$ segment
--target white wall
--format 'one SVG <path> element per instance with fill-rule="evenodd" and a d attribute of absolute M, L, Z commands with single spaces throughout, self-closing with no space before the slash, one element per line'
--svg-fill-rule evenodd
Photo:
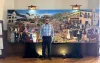
<path fill-rule="evenodd" d="M 62 5 L 63 0 L 15 0 L 16 4 L 15 2 L 15 9 L 27 9 L 28 7 L 26 6 L 32 5 L 36 5 L 37 7 L 37 9 L 55 9 L 62 6 L 59 6 Z M 22 5 L 22 3 L 23 3 L 23 4 Z M 59 4 L 59 3 L 60 3 L 61 4 Z"/>
<path fill-rule="evenodd" d="M 79 4 L 83 6 L 80 8 L 85 9 L 89 8 L 88 7 L 88 0 L 15 0 L 15 9 L 27 9 L 27 6 L 32 5 L 36 5 L 37 7 L 37 9 L 71 9 L 71 6 L 69 5 L 75 4 Z"/>
<path fill-rule="evenodd" d="M 81 8 L 82 9 L 88 9 L 88 0 L 63 0 L 63 8 L 67 9 L 71 9 L 71 6 L 69 5 L 76 5 L 74 4 L 82 5 Z"/>
<path fill-rule="evenodd" d="M 99 0 L 88 0 L 88 8 L 91 9 L 96 9 L 94 8 L 98 9 L 99 7 L 99 3 L 100 5 Z"/>
<path fill-rule="evenodd" d="M 0 20 L 4 19 L 3 18 L 3 10 L 4 4 L 4 0 L 0 0 Z"/>
<path fill-rule="evenodd" d="M 7 21 L 8 23 L 7 18 L 7 10 L 10 9 L 14 9 L 14 0 L 3 0 L 4 2 L 3 13 L 2 17 L 3 17 L 4 29 L 5 30 L 7 30 Z"/>

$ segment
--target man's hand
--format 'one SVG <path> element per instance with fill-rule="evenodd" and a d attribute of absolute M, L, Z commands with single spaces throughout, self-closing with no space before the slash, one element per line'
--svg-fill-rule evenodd
<path fill-rule="evenodd" d="M 52 36 L 51 38 L 51 43 L 55 42 L 54 41 L 54 38 Z"/>

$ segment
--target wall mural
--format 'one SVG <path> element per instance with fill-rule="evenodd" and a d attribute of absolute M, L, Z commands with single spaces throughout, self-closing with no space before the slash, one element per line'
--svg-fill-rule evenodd
<path fill-rule="evenodd" d="M 42 40 L 40 38 L 39 30 L 40 26 L 44 23 L 44 19 L 46 18 L 50 18 L 51 22 L 49 22 L 53 25 L 55 34 L 54 39 L 54 43 L 58 43 L 75 42 L 97 42 L 98 40 L 98 35 L 99 29 L 98 31 L 99 23 L 99 11 L 97 10 L 8 10 L 8 16 L 7 14 L 8 22 L 8 42 L 14 43 L 17 42 L 42 42 Z"/>

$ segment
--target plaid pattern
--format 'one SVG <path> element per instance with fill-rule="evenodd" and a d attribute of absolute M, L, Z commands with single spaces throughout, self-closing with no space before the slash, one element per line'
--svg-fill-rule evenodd
<path fill-rule="evenodd" d="M 40 29 L 40 34 L 41 40 L 43 36 L 51 36 L 53 39 L 54 35 L 54 30 L 51 24 L 43 24 Z"/>

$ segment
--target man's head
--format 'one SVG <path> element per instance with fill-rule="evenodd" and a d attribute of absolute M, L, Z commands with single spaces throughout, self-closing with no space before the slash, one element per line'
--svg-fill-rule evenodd
<path fill-rule="evenodd" d="M 45 19 L 45 24 L 49 24 L 50 20 L 51 19 Z"/>

